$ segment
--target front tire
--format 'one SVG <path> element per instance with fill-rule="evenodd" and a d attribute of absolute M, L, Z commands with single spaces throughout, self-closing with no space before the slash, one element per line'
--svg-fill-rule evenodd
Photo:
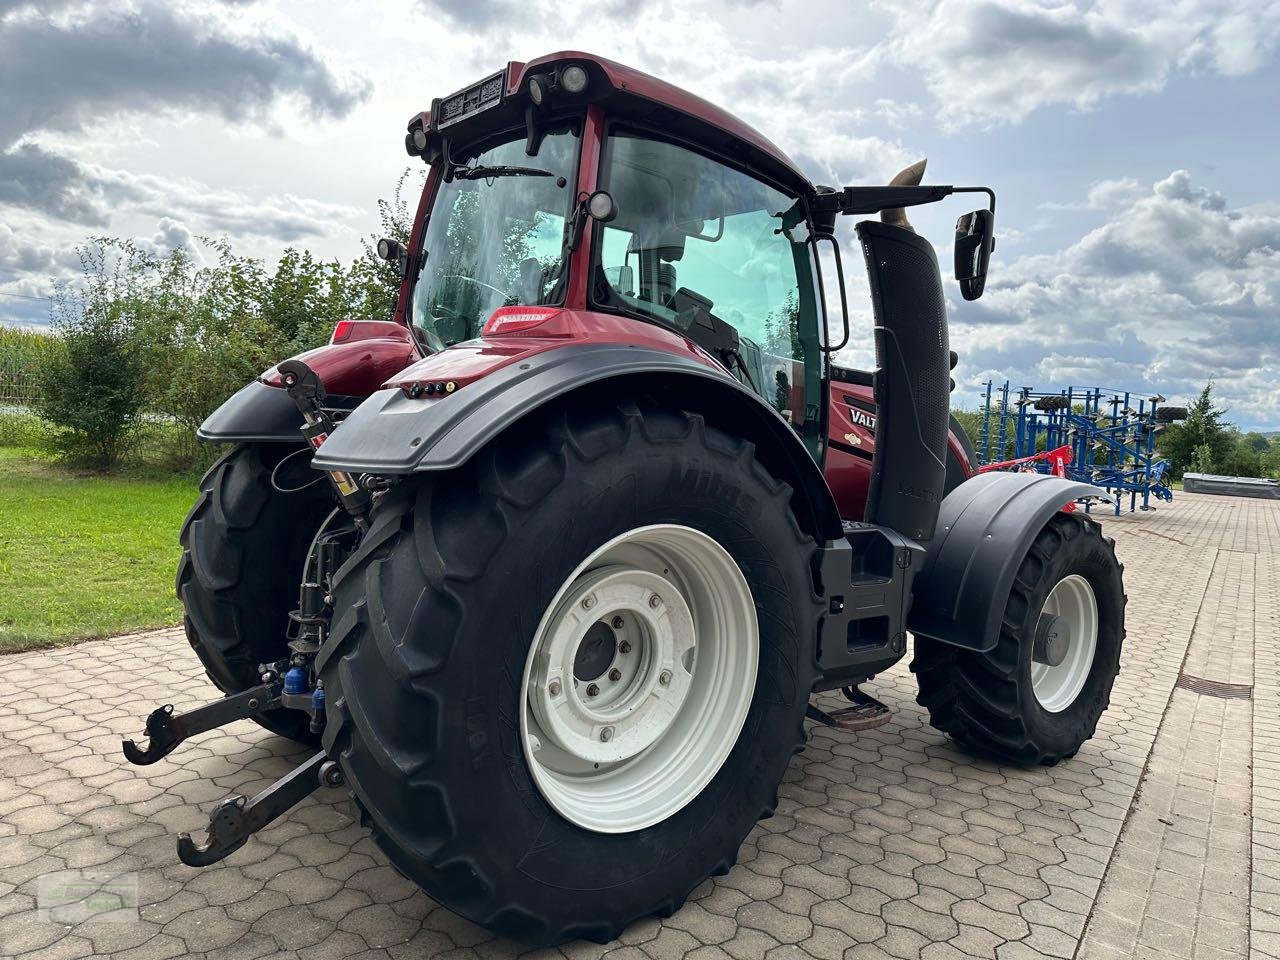
<path fill-rule="evenodd" d="M 1017 763 L 1052 765 L 1075 754 L 1092 735 L 1105 708 L 1117 673 L 1124 636 L 1123 568 L 1115 555 L 1114 544 L 1096 522 L 1075 514 L 1056 513 L 1036 537 L 1018 569 L 1007 603 L 996 648 L 986 652 L 967 650 L 917 636 L 912 670 L 918 679 L 918 702 L 929 710 L 931 724 L 967 747 Z M 1050 653 L 1046 644 L 1061 645 Z"/>
<path fill-rule="evenodd" d="M 393 490 L 376 509 L 371 530 L 336 584 L 333 635 L 318 664 L 329 696 L 325 745 L 337 758 L 379 845 L 400 870 L 446 906 L 502 934 L 545 944 L 583 937 L 607 943 L 638 917 L 673 913 L 707 875 L 727 872 L 753 823 L 772 813 L 786 764 L 803 742 L 802 719 L 814 679 L 818 604 L 812 579 L 813 541 L 799 530 L 789 506 L 790 490 L 760 467 L 750 446 L 707 426 L 699 416 L 632 405 L 591 413 L 584 406 L 543 414 L 504 435 L 460 470 Z M 692 722 L 654 733 L 660 709 L 641 723 L 628 721 L 645 710 L 643 693 L 687 682 L 690 689 L 667 706 Z M 697 753 L 699 723 L 716 738 L 675 777 L 663 777 L 663 763 L 648 763 L 650 777 L 625 775 L 630 761 L 648 757 L 679 765 L 682 745 Z M 571 698 L 573 703 L 560 726 L 545 714 Z M 701 714 L 691 688 L 704 683 Z"/>
<path fill-rule="evenodd" d="M 259 683 L 258 665 L 287 657 L 286 633 L 289 612 L 296 607 L 303 566 L 311 540 L 333 504 L 326 482 L 307 468 L 307 460 L 299 456 L 280 470 L 299 491 L 281 494 L 272 484 L 273 469 L 287 456 L 304 448 L 281 445 L 238 445 L 218 460 L 201 480 L 199 496 L 179 532 L 183 551 L 176 577 L 176 590 L 184 609 L 184 625 L 187 638 L 217 688 L 227 694 L 237 693 Z M 279 709 L 253 716 L 264 728 L 299 742 L 313 745 L 319 739 L 309 731 L 309 716 L 297 710 Z"/>

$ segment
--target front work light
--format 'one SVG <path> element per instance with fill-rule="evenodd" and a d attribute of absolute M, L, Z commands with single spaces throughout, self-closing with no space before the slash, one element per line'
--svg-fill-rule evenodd
<path fill-rule="evenodd" d="M 546 96 L 546 78 L 542 75 L 536 75 L 531 77 L 528 83 L 529 94 L 532 101 L 535 105 L 541 106 Z"/>
<path fill-rule="evenodd" d="M 576 64 L 566 67 L 561 75 L 560 80 L 561 85 L 565 91 L 571 94 L 576 94 L 584 91 L 588 83 L 588 76 L 584 68 Z"/>
<path fill-rule="evenodd" d="M 604 190 L 598 190 L 590 194 L 586 202 L 587 213 L 595 220 L 604 223 L 612 221 L 617 216 L 617 208 L 611 194 Z"/>

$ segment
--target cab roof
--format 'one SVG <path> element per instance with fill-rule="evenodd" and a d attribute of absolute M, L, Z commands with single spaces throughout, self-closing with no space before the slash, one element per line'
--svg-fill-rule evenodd
<path fill-rule="evenodd" d="M 483 85 L 487 91 L 499 76 L 506 80 L 502 98 L 503 114 L 529 100 L 528 79 L 535 75 L 559 70 L 576 63 L 587 69 L 591 79 L 582 101 L 603 103 L 612 115 L 645 122 L 693 143 L 725 155 L 799 193 L 813 193 L 813 185 L 791 158 L 763 134 L 722 108 L 668 82 L 623 64 L 583 51 L 567 50 L 551 53 L 526 62 L 510 61 L 502 72 L 450 97 L 434 101 L 431 112 L 414 119 L 409 126 L 426 125 L 433 134 L 452 121 L 439 125 L 432 120 L 443 116 L 441 106 L 465 93 L 464 100 Z M 458 122 L 459 129 L 471 125 Z"/>

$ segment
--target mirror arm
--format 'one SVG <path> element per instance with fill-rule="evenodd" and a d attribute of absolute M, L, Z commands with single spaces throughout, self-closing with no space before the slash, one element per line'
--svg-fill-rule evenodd
<path fill-rule="evenodd" d="M 995 209 L 995 193 L 990 187 L 938 185 L 903 186 L 847 186 L 840 190 L 827 194 L 819 194 L 810 198 L 810 209 L 815 212 L 836 212 L 847 215 L 869 215 L 878 213 L 885 209 L 918 205 L 936 202 L 954 193 L 985 193 L 989 199 L 989 208 L 994 215 Z"/>
<path fill-rule="evenodd" d="M 907 186 L 847 186 L 833 193 L 817 195 L 810 200 L 812 210 L 819 212 L 835 211 L 843 214 L 871 215 L 890 208 L 912 206 L 939 201 L 952 193 L 954 188 L 948 185 L 938 185 L 922 186 L 911 185 Z"/>
<path fill-rule="evenodd" d="M 989 199 L 989 210 L 994 216 L 996 204 L 996 199 L 994 191 L 988 187 L 952 187 L 953 193 L 985 193 Z"/>

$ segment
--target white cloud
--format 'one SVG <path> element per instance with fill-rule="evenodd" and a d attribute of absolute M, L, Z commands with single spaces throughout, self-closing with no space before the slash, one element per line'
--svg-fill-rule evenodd
<path fill-rule="evenodd" d="M 1105 223 L 1054 254 L 1025 257 L 1010 264 L 993 263 L 985 299 L 954 311 L 953 339 L 964 360 L 962 371 L 970 388 L 987 376 L 1052 387 L 1081 382 L 1156 391 L 1172 397 L 1188 397 L 1212 378 L 1241 423 L 1280 426 L 1280 213 L 1265 207 L 1230 208 L 1222 195 L 1195 185 L 1186 171 L 1178 170 L 1116 208 Z"/>
<path fill-rule="evenodd" d="M 1185 0 L 1156 7 L 1142 0 L 943 0 L 924 13 L 918 3 L 893 3 L 897 25 L 881 52 L 902 67 L 921 72 L 938 104 L 944 123 L 1019 121 L 1038 108 L 1056 104 L 1088 109 L 1111 96 L 1159 91 L 1175 71 L 1205 70 L 1231 76 L 1255 72 L 1271 57 L 1280 41 L 1280 6 L 1270 0 Z"/>
<path fill-rule="evenodd" d="M 268 121 L 280 100 L 301 100 L 315 115 L 343 116 L 369 94 L 369 81 L 340 73 L 320 54 L 288 32 L 267 30 L 257 18 L 250 30 L 235 26 L 236 19 L 216 10 L 143 0 L 132 4 L 103 6 L 66 2 L 40 5 L 7 2 L 0 5 L 0 203 L 41 211 L 53 217 L 101 227 L 109 223 L 113 208 L 104 195 L 110 186 L 97 180 L 86 166 L 33 140 L 45 132 L 92 132 L 115 117 L 147 115 L 217 116 L 231 122 Z"/>
<path fill-rule="evenodd" d="M 1127 178 L 1097 180 L 1090 185 L 1085 200 L 1065 203 L 1047 202 L 1040 205 L 1046 209 L 1066 210 L 1109 211 L 1133 202 L 1147 192 L 1146 188 L 1135 179 Z"/>
<path fill-rule="evenodd" d="M 25 135 L 44 130 L 82 130 L 105 117 L 121 113 L 190 112 L 218 116 L 237 122 L 264 118 L 282 97 L 297 97 L 321 115 L 342 116 L 369 93 L 368 80 L 342 75 L 323 56 L 287 32 L 265 33 L 238 29 L 234 17 L 180 5 L 145 0 L 131 5 L 77 6 L 55 16 L 46 12 L 8 15 L 0 32 L 0 145 L 8 147 Z"/>

